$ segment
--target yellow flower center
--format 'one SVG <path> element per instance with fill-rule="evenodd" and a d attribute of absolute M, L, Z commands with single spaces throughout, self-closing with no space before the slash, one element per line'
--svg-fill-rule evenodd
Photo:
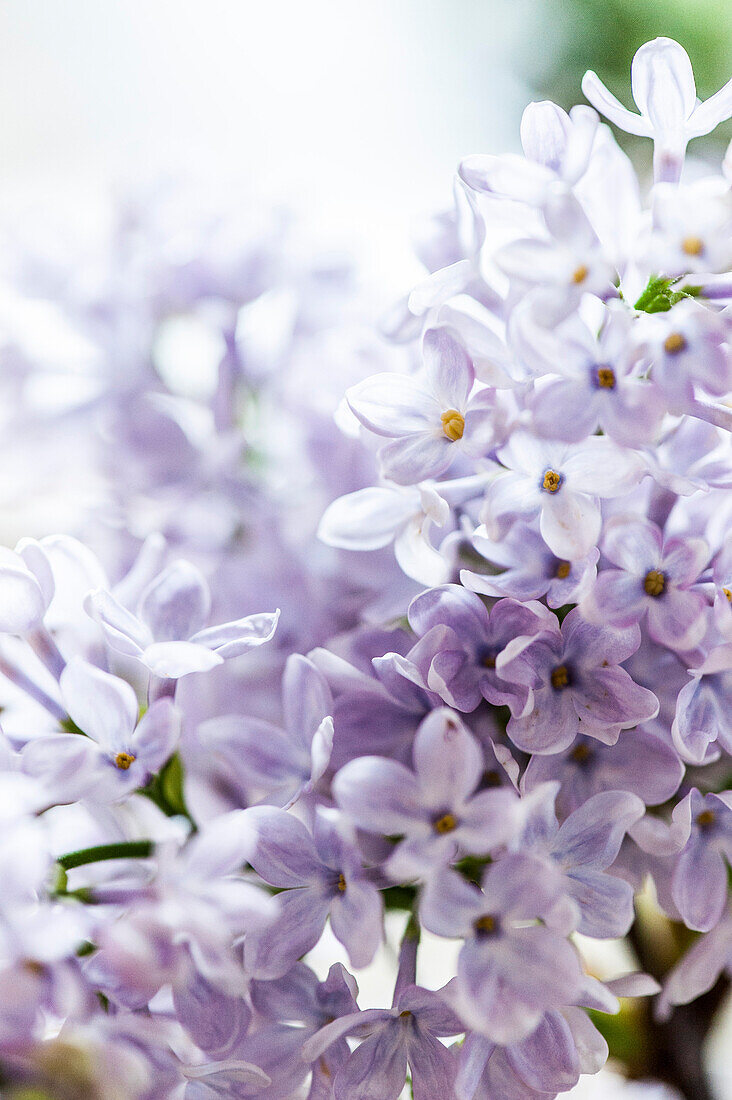
<path fill-rule="evenodd" d="M 437 833 L 442 835 L 447 834 L 453 831 L 457 828 L 458 822 L 455 816 L 452 813 L 448 812 L 436 819 L 433 823 L 433 828 Z"/>
<path fill-rule="evenodd" d="M 454 409 L 449 409 L 440 415 L 444 434 L 450 441 L 456 441 L 462 438 L 464 431 L 465 421 L 463 415 L 458 411 Z"/>
<path fill-rule="evenodd" d="M 681 246 L 684 253 L 689 256 L 699 256 L 704 250 L 704 242 L 699 236 L 691 235 L 684 238 Z"/>
<path fill-rule="evenodd" d="M 715 813 L 711 810 L 705 810 L 697 815 L 696 822 L 701 828 L 706 828 L 715 823 Z"/>
<path fill-rule="evenodd" d="M 579 285 L 585 281 L 589 273 L 588 267 L 582 263 L 573 273 L 572 276 L 572 282 L 577 285 Z"/>
<path fill-rule="evenodd" d="M 341 893 L 345 893 L 347 886 L 346 881 L 344 875 L 340 873 L 337 885 L 338 889 Z"/>
<path fill-rule="evenodd" d="M 555 575 L 557 579 L 565 579 L 569 576 L 571 569 L 571 563 L 567 561 L 560 561 L 557 566 Z"/>
<path fill-rule="evenodd" d="M 554 493 L 558 490 L 561 484 L 562 480 L 561 474 L 549 468 L 544 474 L 542 484 L 542 488 L 546 491 Z"/>
<path fill-rule="evenodd" d="M 583 764 L 587 762 L 593 752 L 588 745 L 584 743 L 579 743 L 573 750 L 571 754 L 572 759 L 579 764 Z"/>
<path fill-rule="evenodd" d="M 565 688 L 569 685 L 569 671 L 565 665 L 559 665 L 554 668 L 550 675 L 551 686 L 556 690 L 561 690 Z"/>
<path fill-rule="evenodd" d="M 722 587 L 722 591 L 728 601 L 732 603 L 732 591 L 727 587 Z"/>
<path fill-rule="evenodd" d="M 485 935 L 490 934 L 495 930 L 496 924 L 495 918 L 490 915 L 485 915 L 475 921 L 474 928 L 476 933 Z"/>
<path fill-rule="evenodd" d="M 128 770 L 137 757 L 127 752 L 120 752 L 115 757 L 114 762 L 116 767 L 121 770 Z"/>
<path fill-rule="evenodd" d="M 616 384 L 616 377 L 612 368 L 606 367 L 599 367 L 597 370 L 597 380 L 600 388 L 614 389 Z"/>
<path fill-rule="evenodd" d="M 652 597 L 659 597 L 664 592 L 666 581 L 665 575 L 661 572 L 657 570 L 650 570 L 646 575 L 644 582 L 644 589 L 647 594 Z"/>
<path fill-rule="evenodd" d="M 675 332 L 669 335 L 664 342 L 664 348 L 667 353 L 673 355 L 677 354 L 682 351 L 688 346 L 685 338 L 681 333 Z"/>

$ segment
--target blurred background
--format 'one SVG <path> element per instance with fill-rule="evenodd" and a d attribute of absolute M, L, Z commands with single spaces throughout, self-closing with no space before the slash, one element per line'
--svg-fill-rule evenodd
<path fill-rule="evenodd" d="M 67 201 L 85 202 L 99 186 L 137 187 L 164 174 L 194 178 L 200 188 L 230 186 L 244 209 L 282 203 L 303 213 L 319 237 L 353 249 L 389 292 L 402 289 L 415 272 L 408 242 L 419 217 L 449 204 L 452 174 L 459 159 L 469 153 L 516 149 L 521 109 L 530 98 L 552 98 L 566 108 L 582 100 L 580 81 L 585 68 L 594 68 L 625 103 L 630 103 L 629 66 L 634 50 L 644 41 L 661 33 L 681 40 L 690 53 L 703 99 L 723 83 L 732 71 L 732 4 L 727 0 L 322 0 L 68 0 L 4 0 L 0 8 L 0 147 L 3 201 L 29 221 L 37 208 L 57 208 Z M 720 127 L 712 141 L 730 140 L 730 128 Z"/>

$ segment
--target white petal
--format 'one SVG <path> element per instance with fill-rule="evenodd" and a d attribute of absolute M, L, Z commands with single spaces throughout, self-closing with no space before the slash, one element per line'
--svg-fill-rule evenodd
<path fill-rule="evenodd" d="M 328 545 L 353 550 L 374 550 L 388 545 L 399 529 L 419 508 L 415 491 L 406 492 L 384 487 L 369 487 L 336 499 L 326 510 L 319 525 L 318 537 Z"/>
<path fill-rule="evenodd" d="M 626 132 L 639 136 L 651 136 L 652 132 L 647 120 L 625 108 L 607 88 L 593 71 L 587 71 L 582 81 L 582 90 L 585 96 L 596 109 L 618 127 Z"/>
<path fill-rule="evenodd" d="M 104 747 L 114 748 L 123 745 L 134 729 L 138 714 L 138 703 L 132 687 L 126 682 L 76 657 L 71 659 L 60 676 L 60 686 L 63 703 L 75 724 L 86 734 Z"/>

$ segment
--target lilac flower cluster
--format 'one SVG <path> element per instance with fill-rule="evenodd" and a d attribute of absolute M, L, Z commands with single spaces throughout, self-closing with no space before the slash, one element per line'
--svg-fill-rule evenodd
<path fill-rule="evenodd" d="M 52 414 L 38 410 L 33 382 L 44 366 L 20 325 L 4 350 L 21 433 L 49 432 L 96 456 L 100 492 L 65 534 L 25 539 L 0 553 L 0 826 L 0 1080 L 9 1097 L 171 1100 L 254 1097 L 270 1100 L 397 1100 L 408 1080 L 415 1100 L 549 1100 L 603 1067 L 609 1051 L 600 1020 L 629 998 L 659 993 L 656 1015 L 667 1018 L 710 988 L 732 961 L 727 862 L 732 858 L 732 799 L 725 762 L 732 751 L 732 449 L 732 356 L 726 307 L 732 296 L 731 171 L 679 183 L 687 141 L 732 114 L 732 85 L 699 105 L 684 49 L 664 38 L 642 47 L 633 63 L 634 115 L 588 73 L 584 93 L 612 123 L 655 139 L 654 182 L 644 207 L 634 170 L 594 110 L 532 103 L 522 121 L 523 156 L 471 156 L 460 167 L 454 214 L 439 219 L 422 255 L 430 274 L 390 316 L 391 347 L 368 335 L 343 269 L 294 261 L 291 238 L 239 245 L 231 226 L 209 221 L 167 250 L 154 242 L 166 208 L 128 212 L 96 259 L 95 292 L 28 258 L 13 279 L 49 299 L 88 355 L 91 377 Z M 633 936 L 636 898 L 699 935 L 669 975 L 657 972 L 634 937 L 638 966 L 603 982 L 592 974 L 584 943 Z M 388 993 L 367 1007 L 352 973 L 381 959 L 396 919 L 401 939 Z M 456 946 L 454 975 L 439 989 L 429 980 L 425 954 L 441 941 Z M 208 386 L 185 387 L 180 366 L 191 341 L 208 367 Z M 335 417 L 326 393 L 343 385 L 353 383 Z M 326 944 L 333 964 L 319 971 L 315 948 Z"/>

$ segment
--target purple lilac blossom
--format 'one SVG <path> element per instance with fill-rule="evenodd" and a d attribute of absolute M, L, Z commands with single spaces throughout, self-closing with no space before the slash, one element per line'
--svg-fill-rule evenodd
<path fill-rule="evenodd" d="M 121 206 L 105 238 L 70 248 L 7 241 L 6 278 L 14 284 L 0 378 L 13 471 L 33 466 L 47 477 L 28 536 L 0 552 L 0 1076 L 10 1095 L 107 1097 L 109 1081 L 126 1100 L 396 1100 L 409 1078 L 416 1100 L 549 1100 L 601 1068 L 609 1054 L 598 1012 L 633 1019 L 633 1050 L 658 1055 L 652 1014 L 628 1008 L 625 998 L 656 995 L 689 1100 L 704 1096 L 700 1055 L 705 994 L 732 969 L 728 874 L 732 848 L 732 585 L 731 236 L 729 155 L 717 175 L 682 174 L 686 144 L 732 114 L 732 82 L 701 103 L 684 48 L 660 38 L 640 48 L 632 64 L 633 114 L 589 72 L 583 90 L 610 122 L 654 141 L 654 182 L 646 198 L 631 164 L 593 108 L 531 103 L 521 122 L 522 155 L 476 155 L 461 162 L 452 208 L 430 222 L 418 248 L 426 274 L 383 323 L 388 343 L 369 328 L 373 303 L 341 259 L 321 255 L 275 218 L 264 229 L 160 191 Z M 627 936 L 655 977 L 636 972 L 602 983 L 593 977 L 590 941 Z M 89 478 L 58 521 L 51 503 L 70 466 Z M 340 950 L 374 993 L 371 966 L 393 971 L 366 1008 Z M 450 940 L 457 960 L 449 981 L 431 979 L 430 962 Z M 40 304 L 59 338 L 45 351 L 34 338 Z M 668 959 L 643 951 L 660 927 Z M 404 934 L 397 958 L 390 939 L 401 915 Z"/>

